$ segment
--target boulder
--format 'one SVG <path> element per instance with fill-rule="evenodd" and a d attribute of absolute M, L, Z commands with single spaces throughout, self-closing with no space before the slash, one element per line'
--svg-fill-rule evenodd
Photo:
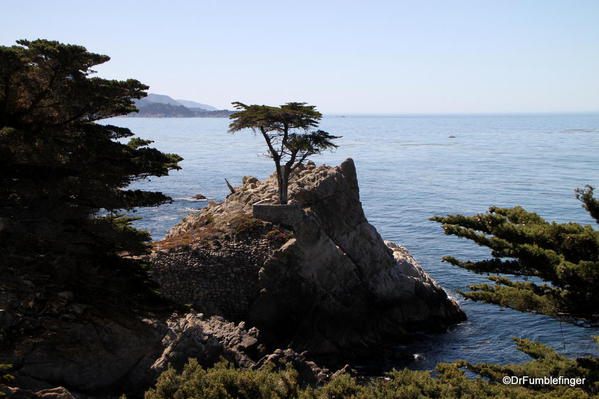
<path fill-rule="evenodd" d="M 162 340 L 163 351 L 159 358 L 155 360 L 151 367 L 157 374 L 163 371 L 170 365 L 178 369 L 182 368 L 189 358 L 196 358 L 201 365 L 209 367 L 223 358 L 240 367 L 248 368 L 254 365 L 252 358 L 256 359 L 265 353 L 258 340 L 258 330 L 254 328 L 246 332 L 244 323 L 235 324 L 220 317 L 208 317 L 195 313 L 190 313 L 182 317 L 171 317 L 167 322 L 168 329 Z"/>
<path fill-rule="evenodd" d="M 268 367 L 272 367 L 276 370 L 283 370 L 290 366 L 298 372 L 298 382 L 302 385 L 307 385 L 316 386 L 321 385 L 327 382 L 331 379 L 332 374 L 327 368 L 323 368 L 306 358 L 305 352 L 300 354 L 289 348 L 285 349 L 277 349 L 272 353 L 264 357 L 253 366 L 252 369 L 262 369 Z M 345 369 L 333 373 L 337 375 L 343 373 Z"/>

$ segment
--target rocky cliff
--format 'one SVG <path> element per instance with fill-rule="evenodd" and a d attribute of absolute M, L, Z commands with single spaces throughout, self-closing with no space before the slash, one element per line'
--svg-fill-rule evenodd
<path fill-rule="evenodd" d="M 276 199 L 276 181 L 273 175 L 263 182 L 249 177 L 222 204 L 213 203 L 199 213 L 190 215 L 170 231 L 165 240 L 157 244 L 154 256 L 155 277 L 167 295 L 180 302 L 193 304 L 198 310 L 236 320 L 243 320 L 259 329 L 267 345 L 289 346 L 299 351 L 308 350 L 312 355 L 360 356 L 372 353 L 373 348 L 381 348 L 381 344 L 401 340 L 415 330 L 442 331 L 450 325 L 465 319 L 464 314 L 453 299 L 431 278 L 405 249 L 391 242 L 385 242 L 367 220 L 361 206 L 354 162 L 349 158 L 338 167 L 317 166 L 309 164 L 297 172 L 290 184 L 290 204 L 284 207 L 267 205 Z"/>

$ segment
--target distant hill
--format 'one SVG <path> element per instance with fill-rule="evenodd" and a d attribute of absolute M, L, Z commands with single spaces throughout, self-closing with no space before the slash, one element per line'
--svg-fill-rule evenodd
<path fill-rule="evenodd" d="M 201 109 L 209 111 L 214 111 L 218 109 L 214 107 L 206 104 L 199 103 L 194 101 L 177 99 L 176 101 L 180 104 L 188 108 L 193 109 Z"/>
<path fill-rule="evenodd" d="M 141 102 L 136 104 L 140 112 L 136 113 L 129 114 L 130 116 L 147 117 L 194 117 L 194 112 L 181 105 L 173 105 L 165 103 L 159 103 L 147 102 L 141 103 Z"/>
<path fill-rule="evenodd" d="M 146 97 L 136 101 L 135 104 L 139 111 L 136 113 L 131 113 L 127 116 L 134 117 L 227 117 L 234 112 L 226 110 L 219 110 L 212 106 L 188 100 L 176 100 L 167 95 L 149 93 Z"/>
<path fill-rule="evenodd" d="M 149 93 L 146 97 L 141 99 L 136 102 L 137 105 L 142 105 L 150 103 L 166 104 L 175 106 L 179 106 L 183 105 L 169 96 L 160 94 Z"/>

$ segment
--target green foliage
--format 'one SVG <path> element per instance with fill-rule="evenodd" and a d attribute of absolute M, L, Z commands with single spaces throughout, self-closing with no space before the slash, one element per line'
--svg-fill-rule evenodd
<path fill-rule="evenodd" d="M 299 386 L 296 379 L 298 373 L 293 370 L 273 371 L 237 370 L 227 363 L 219 363 L 213 368 L 207 370 L 201 367 L 195 359 L 190 359 L 180 375 L 172 367 L 160 375 L 155 387 L 146 392 L 145 399 L 181 399 L 185 398 L 204 399 L 214 398 L 259 399 L 273 399 L 297 397 Z"/>
<path fill-rule="evenodd" d="M 176 169 L 181 158 L 174 154 L 166 154 L 149 147 L 151 141 L 133 138 L 127 144 L 122 141 L 134 135 L 130 130 L 96 121 L 136 111 L 133 101 L 145 96 L 146 86 L 135 80 L 118 81 L 92 77 L 92 67 L 108 61 L 109 57 L 88 52 L 84 47 L 45 40 L 28 41 L 20 40 L 16 46 L 0 46 L 0 168 L 3 172 L 0 176 L 0 265 L 16 270 L 28 268 L 49 275 L 52 281 L 70 285 L 71 290 L 86 290 L 94 280 L 94 291 L 113 282 L 119 284 L 137 281 L 140 288 L 147 285 L 144 269 L 134 261 L 120 258 L 117 254 L 141 254 L 147 250 L 148 233 L 131 228 L 130 219 L 117 212 L 141 206 L 154 206 L 171 200 L 162 193 L 126 189 L 131 182 L 152 176 L 163 176 Z"/>
<path fill-rule="evenodd" d="M 596 322 L 599 299 L 596 294 L 599 289 L 599 232 L 588 225 L 548 222 L 535 213 L 528 212 L 521 207 L 509 208 L 490 207 L 488 213 L 473 216 L 451 215 L 430 219 L 443 224 L 445 234 L 466 238 L 491 249 L 492 259 L 473 262 L 462 261 L 450 256 L 444 257 L 443 261 L 480 273 L 503 273 L 538 277 L 550 283 L 544 285 L 528 282 L 513 282 L 506 278 L 489 277 L 496 285 L 478 284 L 468 287 L 472 290 L 462 294 L 469 298 L 525 311 L 538 312 L 554 316 L 571 316 Z M 591 215 L 597 220 L 598 201 L 594 199 L 592 186 L 584 190 L 578 190 L 577 195 Z"/>
<path fill-rule="evenodd" d="M 8 383 L 14 379 L 14 378 L 9 372 L 12 368 L 12 366 L 7 364 L 0 364 L 0 384 L 7 383 Z"/>
<path fill-rule="evenodd" d="M 320 387 L 303 387 L 298 383 L 296 371 L 290 369 L 282 370 L 265 369 L 261 370 L 238 370 L 225 363 L 221 363 L 210 369 L 203 369 L 195 360 L 191 359 L 180 374 L 171 368 L 160 376 L 154 388 L 146 392 L 145 399 L 214 399 L 218 398 L 263 399 L 339 399 L 343 398 L 368 399 L 448 399 L 452 398 L 471 399 L 488 399 L 495 398 L 528 399 L 538 398 L 547 399 L 587 399 L 599 397 L 599 357 L 569 359 L 557 353 L 553 349 L 532 341 L 516 339 L 518 349 L 532 357 L 533 361 L 520 365 L 471 364 L 463 361 L 448 364 L 443 362 L 437 366 L 434 375 L 430 371 L 395 370 L 382 377 L 363 383 L 348 375 L 342 375 Z M 536 377 L 555 376 L 585 378 L 585 384 L 576 386 L 562 385 L 509 385 L 501 383 L 504 376 L 523 376 Z M 469 378 L 464 370 L 477 374 L 478 378 Z"/>
<path fill-rule="evenodd" d="M 527 376 L 532 378 L 550 376 L 561 376 L 569 378 L 584 378 L 586 383 L 580 387 L 588 394 L 599 396 L 599 357 L 589 357 L 574 359 L 569 359 L 547 346 L 540 343 L 524 339 L 515 338 L 518 349 L 531 357 L 533 361 L 520 365 L 473 364 L 464 361 L 459 364 L 473 372 L 494 382 L 500 382 L 505 375 L 516 376 Z M 540 391 L 566 391 L 562 389 L 556 389 L 555 386 L 539 385 L 534 388 Z"/>
<path fill-rule="evenodd" d="M 9 384 L 14 378 L 11 374 L 7 373 L 11 370 L 12 366 L 10 365 L 4 364 L 0 364 L 0 397 L 3 397 L 7 395 L 7 392 L 3 392 L 4 390 L 2 389 L 4 384 Z"/>
<path fill-rule="evenodd" d="M 471 291 L 466 292 L 462 291 L 457 292 L 470 299 L 490 303 L 523 311 L 536 312 L 551 315 L 557 315 L 559 312 L 557 305 L 559 294 L 558 290 L 547 285 L 539 285 L 528 282 L 514 282 L 504 277 L 490 276 L 488 279 L 495 282 L 495 285 L 485 284 L 476 284 L 468 286 Z"/>
<path fill-rule="evenodd" d="M 599 223 L 599 200 L 595 199 L 593 195 L 594 189 L 592 186 L 588 185 L 583 189 L 576 189 L 576 196 L 583 204 L 583 206 L 595 220 Z"/>
<path fill-rule="evenodd" d="M 240 102 L 233 102 L 234 107 L 239 110 L 230 116 L 229 132 L 233 133 L 246 129 L 250 129 L 262 135 L 268 147 L 268 156 L 273 159 L 276 169 L 280 204 L 286 204 L 289 176 L 297 166 L 301 164 L 309 157 L 320 153 L 324 150 L 336 148 L 333 140 L 340 138 L 322 130 L 310 131 L 310 129 L 318 127 L 322 115 L 314 106 L 299 102 L 291 102 L 277 107 L 262 105 L 247 105 Z"/>

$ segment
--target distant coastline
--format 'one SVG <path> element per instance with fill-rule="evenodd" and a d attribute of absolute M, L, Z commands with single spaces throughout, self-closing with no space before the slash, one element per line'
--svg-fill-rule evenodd
<path fill-rule="evenodd" d="M 139 111 L 128 114 L 126 117 L 139 118 L 227 118 L 234 112 L 229 110 L 217 110 L 211 111 L 190 109 L 183 107 L 166 106 L 160 103 L 160 107 L 138 107 Z M 183 109 L 177 109 L 179 108 L 185 108 Z"/>
<path fill-rule="evenodd" d="M 155 94 L 151 93 L 146 97 L 134 102 L 139 112 L 133 112 L 127 115 L 127 117 L 164 118 L 226 118 L 234 112 L 227 110 L 219 110 L 214 107 L 209 105 L 187 100 L 175 100 L 167 95 Z"/>

